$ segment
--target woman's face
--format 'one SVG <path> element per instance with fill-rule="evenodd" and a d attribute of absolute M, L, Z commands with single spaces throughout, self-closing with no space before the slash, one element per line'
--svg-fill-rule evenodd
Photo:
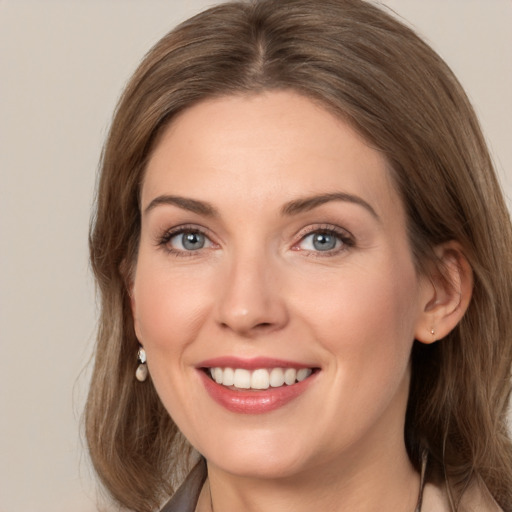
<path fill-rule="evenodd" d="M 329 464 L 359 463 L 382 447 L 394 446 L 403 451 L 403 428 L 409 381 L 409 357 L 414 337 L 426 327 L 423 312 L 431 294 L 431 284 L 416 273 L 408 243 L 404 211 L 383 155 L 365 143 L 350 127 L 307 98 L 284 91 L 245 96 L 230 96 L 203 102 L 182 113 L 163 134 L 149 162 L 142 189 L 142 230 L 132 292 L 132 303 L 137 337 L 146 349 L 150 375 L 167 410 L 189 441 L 215 466 L 231 473 L 249 476 L 288 476 Z"/>

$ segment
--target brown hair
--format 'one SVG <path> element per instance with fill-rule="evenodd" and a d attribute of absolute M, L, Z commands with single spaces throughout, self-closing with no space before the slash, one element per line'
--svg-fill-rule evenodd
<path fill-rule="evenodd" d="M 219 95 L 289 88 L 317 101 L 347 121 L 387 157 L 406 209 L 411 246 L 420 271 L 432 257 L 432 247 L 452 239 L 459 243 L 474 272 L 474 295 L 463 321 L 443 340 L 430 346 L 415 342 L 412 354 L 412 380 L 406 420 L 405 441 L 412 463 L 418 467 L 423 446 L 431 453 L 431 478 L 446 477 L 456 494 L 474 476 L 481 477 L 503 509 L 512 511 L 512 447 L 505 427 L 512 356 L 512 233 L 510 220 L 477 119 L 459 83 L 442 59 L 408 28 L 383 11 L 362 0 L 265 0 L 224 4 L 195 16 L 164 37 L 145 57 L 121 97 L 104 150 L 95 211 L 90 234 L 90 255 L 102 300 L 94 370 L 86 410 L 86 434 L 93 463 L 103 483 L 120 504 L 140 512 L 152 511 L 172 491 L 176 482 L 189 468 L 190 450 L 161 403 L 150 380 L 142 385 L 134 380 L 137 346 L 125 280 L 136 259 L 140 226 L 139 195 L 146 163 L 159 133 L 181 111 L 203 99 Z"/>

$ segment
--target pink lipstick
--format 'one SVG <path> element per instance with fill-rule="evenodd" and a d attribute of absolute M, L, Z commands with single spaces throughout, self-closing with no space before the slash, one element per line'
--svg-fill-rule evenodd
<path fill-rule="evenodd" d="M 246 414 L 260 414 L 272 411 L 285 405 L 303 394 L 316 379 L 319 369 L 307 363 L 268 358 L 241 359 L 230 357 L 222 357 L 203 361 L 197 368 L 201 380 L 207 392 L 213 400 L 231 412 Z"/>

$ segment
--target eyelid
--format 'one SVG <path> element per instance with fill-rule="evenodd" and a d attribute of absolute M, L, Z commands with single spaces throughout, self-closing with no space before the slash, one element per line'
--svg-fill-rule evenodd
<path fill-rule="evenodd" d="M 301 251 L 307 253 L 311 253 L 317 256 L 327 256 L 343 252 L 354 246 L 355 246 L 355 238 L 348 230 L 337 225 L 324 223 L 322 224 L 310 225 L 300 230 L 295 237 L 296 241 L 292 245 L 292 250 Z M 178 256 L 193 256 L 206 250 L 219 247 L 219 244 L 215 242 L 209 229 L 201 225 L 188 223 L 179 225 L 160 231 L 155 237 L 155 245 L 169 253 Z M 168 246 L 169 241 L 174 237 L 180 234 L 187 233 L 199 233 L 205 236 L 211 244 L 210 246 L 190 251 L 172 248 Z M 337 237 L 341 242 L 341 247 L 325 251 L 301 249 L 299 245 L 307 237 L 317 233 L 328 233 Z"/>
<path fill-rule="evenodd" d="M 333 224 L 323 223 L 318 224 L 311 224 L 303 228 L 297 233 L 296 237 L 298 241 L 302 240 L 306 236 L 318 232 L 331 232 L 341 237 L 342 238 L 353 239 L 354 237 L 351 232 L 346 229 L 340 226 Z"/>
<path fill-rule="evenodd" d="M 352 247 L 355 246 L 355 238 L 349 231 L 342 227 L 330 224 L 319 224 L 317 225 L 311 225 L 299 231 L 297 235 L 297 240 L 292 247 L 293 250 L 301 250 L 304 252 L 312 253 L 316 256 L 327 256 L 343 252 Z M 310 236 L 316 233 L 328 233 L 336 236 L 341 241 L 342 245 L 340 248 L 324 251 L 313 251 L 300 249 L 299 244 L 305 240 L 309 236 Z"/>
<path fill-rule="evenodd" d="M 208 250 L 218 245 L 212 240 L 211 231 L 203 226 L 195 224 L 183 224 L 162 231 L 157 234 L 155 238 L 155 245 L 170 254 L 187 257 L 196 255 L 204 250 Z M 205 236 L 211 245 L 208 247 L 201 248 L 194 251 L 189 251 L 172 248 L 168 245 L 170 240 L 174 237 L 184 233 L 197 233 Z"/>

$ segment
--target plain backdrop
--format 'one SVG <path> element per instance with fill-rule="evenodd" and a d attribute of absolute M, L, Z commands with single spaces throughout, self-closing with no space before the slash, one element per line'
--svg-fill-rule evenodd
<path fill-rule="evenodd" d="M 80 419 L 90 371 L 89 365 L 96 326 L 94 289 L 87 261 L 87 234 L 98 159 L 115 103 L 124 84 L 145 52 L 176 23 L 215 2 L 201 0 L 0 0 L 0 381 L 0 512 L 90 512 L 97 510 L 94 480 L 80 434 Z M 478 112 L 509 201 L 512 195 L 512 0 L 386 0 L 386 4 L 418 30 L 449 63 L 463 83 Z"/>

